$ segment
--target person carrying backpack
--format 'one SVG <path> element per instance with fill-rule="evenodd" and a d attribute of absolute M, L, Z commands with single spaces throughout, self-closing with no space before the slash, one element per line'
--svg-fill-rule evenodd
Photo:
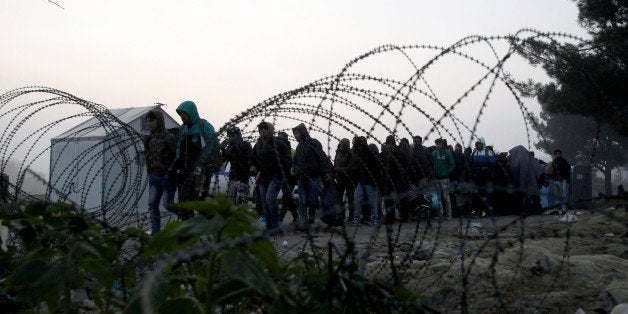
<path fill-rule="evenodd" d="M 193 101 L 184 101 L 177 107 L 176 112 L 180 117 L 183 124 L 181 128 L 177 145 L 177 157 L 176 164 L 179 171 L 179 179 L 178 183 L 179 193 L 179 202 L 193 201 L 202 200 L 201 193 L 204 182 L 204 178 L 217 161 L 218 149 L 218 140 L 213 126 L 207 121 L 200 118 L 196 105 Z M 193 213 L 182 209 L 178 209 L 177 213 L 180 219 L 184 220 L 190 218 Z"/>

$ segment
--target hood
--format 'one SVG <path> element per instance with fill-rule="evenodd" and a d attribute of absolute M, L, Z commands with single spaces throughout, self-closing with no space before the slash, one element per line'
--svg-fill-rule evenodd
<path fill-rule="evenodd" d="M 184 101 L 177 107 L 176 111 L 181 111 L 185 112 L 189 116 L 191 125 L 193 125 L 199 121 L 200 120 L 200 116 L 199 116 L 196 104 L 192 101 Z"/>
<path fill-rule="evenodd" d="M 275 126 L 271 123 L 269 122 L 265 122 L 263 123 L 267 123 L 266 124 L 268 128 L 269 134 L 273 135 L 275 130 L 274 127 Z"/>
<path fill-rule="evenodd" d="M 486 142 L 484 138 L 482 137 L 478 137 L 477 142 L 476 140 L 476 144 L 478 142 L 482 143 L 485 148 L 486 146 Z"/>
<path fill-rule="evenodd" d="M 164 132 L 165 130 L 165 125 L 163 113 L 160 110 L 154 109 L 148 112 L 146 116 L 149 117 L 149 116 L 157 120 L 157 124 L 158 128 L 157 133 Z"/>
<path fill-rule="evenodd" d="M 350 148 L 350 140 L 346 138 L 344 138 L 340 140 L 338 147 L 341 151 L 348 151 Z"/>
<path fill-rule="evenodd" d="M 309 134 L 307 129 L 304 123 L 300 123 L 300 124 L 293 128 L 292 130 L 294 131 L 298 131 L 303 135 L 305 139 L 307 139 L 309 138 Z"/>
<path fill-rule="evenodd" d="M 520 163 L 525 161 L 526 163 L 530 158 L 530 154 L 528 150 L 523 146 L 522 145 L 518 145 L 510 149 L 508 153 L 509 159 L 512 164 L 515 164 Z"/>
<path fill-rule="evenodd" d="M 267 127 L 268 131 L 266 135 L 267 135 L 267 138 L 260 138 L 263 142 L 267 142 L 271 140 L 273 138 L 274 130 L 274 126 L 272 123 L 264 121 L 263 121 L 258 124 L 258 129 L 259 127 L 259 126 L 264 125 Z"/>
<path fill-rule="evenodd" d="M 368 147 L 373 154 L 377 155 L 379 154 L 379 150 L 377 146 L 378 145 L 376 145 L 372 143 L 368 145 Z"/>

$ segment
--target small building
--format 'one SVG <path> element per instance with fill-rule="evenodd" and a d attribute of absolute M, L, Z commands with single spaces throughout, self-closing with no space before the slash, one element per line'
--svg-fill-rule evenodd
<path fill-rule="evenodd" d="M 151 109 L 157 109 L 163 112 L 166 128 L 176 128 L 180 125 L 159 106 L 142 107 L 105 110 L 51 140 L 49 189 L 47 195 L 50 201 L 60 201 L 70 203 L 87 212 L 94 214 L 96 218 L 110 226 L 122 227 L 131 225 L 138 226 L 142 213 L 147 212 L 148 184 L 143 147 L 142 136 L 149 133 L 144 117 Z"/>

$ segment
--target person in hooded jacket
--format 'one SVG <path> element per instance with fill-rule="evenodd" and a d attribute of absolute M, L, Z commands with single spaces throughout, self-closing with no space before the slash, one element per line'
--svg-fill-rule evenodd
<path fill-rule="evenodd" d="M 322 193 L 323 187 L 322 181 L 323 177 L 330 181 L 330 170 L 328 166 L 327 157 L 323 151 L 321 143 L 310 136 L 305 124 L 301 123 L 292 129 L 294 136 L 298 142 L 294 159 L 293 167 L 299 189 L 299 219 L 298 226 L 303 227 L 307 224 L 313 223 L 316 212 L 319 206 L 319 197 Z"/>
<path fill-rule="evenodd" d="M 478 208 L 484 208 L 486 204 L 482 201 L 482 197 L 493 198 L 487 195 L 487 184 L 492 183 L 493 179 L 493 172 L 497 162 L 497 158 L 494 152 L 486 146 L 484 138 L 479 137 L 475 144 L 475 148 L 471 154 L 469 161 L 469 172 L 472 183 L 477 187 L 478 193 L 473 195 L 473 199 L 472 203 Z"/>
<path fill-rule="evenodd" d="M 259 138 L 253 148 L 253 153 L 251 156 L 251 164 L 250 171 L 255 174 L 260 173 L 259 192 L 263 207 L 266 228 L 270 230 L 278 228 L 280 223 L 277 197 L 285 182 L 285 176 L 290 170 L 292 166 L 292 162 L 289 149 L 282 140 L 278 140 L 274 135 L 274 125 L 268 122 L 262 121 L 258 126 Z"/>
<path fill-rule="evenodd" d="M 431 154 L 428 148 L 422 145 L 423 141 L 422 137 L 417 135 L 413 137 L 413 142 L 412 155 L 409 161 L 408 170 L 409 177 L 413 185 L 418 188 L 423 188 L 427 186 L 429 180 L 433 179 L 433 162 Z"/>
<path fill-rule="evenodd" d="M 353 178 L 352 167 L 354 157 L 350 147 L 350 139 L 344 138 L 339 141 L 334 160 L 335 180 L 336 180 L 335 203 L 342 211 L 343 220 L 344 218 L 344 207 L 345 209 L 344 196 L 346 195 L 347 202 L 346 207 L 348 208 L 349 218 L 353 217 L 354 212 L 353 203 L 353 194 L 355 190 L 355 182 Z"/>
<path fill-rule="evenodd" d="M 519 145 L 509 150 L 509 162 L 508 166 L 510 171 L 512 183 L 515 190 L 515 203 L 518 204 L 518 214 L 527 215 L 531 215 L 535 213 L 534 202 L 534 198 L 540 196 L 540 189 L 538 183 L 539 178 L 544 174 L 544 168 L 524 146 Z"/>
<path fill-rule="evenodd" d="M 296 178 L 292 170 L 289 172 L 284 174 L 286 178 L 284 185 L 282 188 L 282 195 L 281 202 L 282 206 L 280 214 L 280 221 L 283 221 L 288 211 L 290 212 L 293 218 L 292 223 L 297 225 L 298 221 L 298 205 L 295 201 L 293 197 L 292 192 L 296 186 L 297 182 Z M 282 131 L 277 133 L 277 140 L 283 141 L 290 151 L 290 155 L 293 160 L 296 152 L 292 147 L 287 133 Z"/>
<path fill-rule="evenodd" d="M 174 197 L 176 190 L 176 173 L 172 167 L 176 154 L 177 141 L 176 137 L 165 129 L 165 124 L 163 115 L 161 111 L 156 109 L 148 112 L 145 118 L 150 134 L 144 137 L 143 143 L 145 154 L 145 159 L 149 181 L 149 199 L 148 203 L 151 225 L 151 234 L 155 234 L 161 230 L 160 202 L 163 201 L 164 205 L 174 203 Z"/>
<path fill-rule="evenodd" d="M 393 135 L 389 135 L 385 141 L 385 149 L 382 150 L 381 156 L 382 166 L 386 169 L 385 173 L 387 174 L 382 181 L 381 188 L 384 204 L 384 223 L 391 224 L 395 222 L 395 210 L 399 212 L 400 218 L 403 222 L 407 221 L 409 214 L 405 195 L 408 191 L 410 187 L 410 182 L 406 171 L 408 167 L 408 155 L 407 150 L 402 150 L 402 148 L 397 146 Z"/>
<path fill-rule="evenodd" d="M 200 118 L 196 104 L 192 101 L 184 101 L 177 107 L 176 111 L 183 123 L 183 125 L 180 130 L 176 154 L 177 158 L 176 163 L 179 173 L 178 187 L 179 189 L 179 202 L 192 201 L 200 200 L 204 182 L 204 173 L 207 177 L 207 171 L 212 167 L 218 153 L 219 141 L 217 137 L 213 126 L 207 121 Z M 187 210 L 178 208 L 177 213 L 180 219 L 184 220 L 192 217 L 193 213 Z"/>
<path fill-rule="evenodd" d="M 357 183 L 353 199 L 354 215 L 349 223 L 355 225 L 360 225 L 362 218 L 362 213 L 361 209 L 363 200 L 366 195 L 370 209 L 371 220 L 369 224 L 372 226 L 379 226 L 377 181 L 381 176 L 381 171 L 379 161 L 375 152 L 370 149 L 365 137 L 355 137 L 353 143 L 354 164 L 353 164 L 355 176 Z"/>
<path fill-rule="evenodd" d="M 220 147 L 224 160 L 230 162 L 230 170 L 227 191 L 227 197 L 236 205 L 248 204 L 248 198 L 250 174 L 250 167 L 249 162 L 252 150 L 251 144 L 243 140 L 241 132 L 238 127 L 233 126 L 227 129 L 227 139 L 224 140 Z"/>
<path fill-rule="evenodd" d="M 475 148 L 470 156 L 469 165 L 471 174 L 471 178 L 474 184 L 481 188 L 485 188 L 486 184 L 492 181 L 492 174 L 497 161 L 495 153 L 486 146 L 484 138 L 480 137 L 475 144 Z"/>

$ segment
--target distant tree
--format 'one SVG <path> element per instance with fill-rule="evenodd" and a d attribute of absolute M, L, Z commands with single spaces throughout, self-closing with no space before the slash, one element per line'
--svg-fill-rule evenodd
<path fill-rule="evenodd" d="M 628 136 L 628 111 L 627 107 L 628 97 L 628 72 L 626 67 L 628 63 L 628 0 L 575 0 L 580 11 L 578 17 L 580 24 L 588 30 L 593 37 L 590 41 L 577 44 L 564 44 L 540 38 L 522 43 L 520 52 L 534 64 L 542 66 L 553 82 L 545 84 L 530 82 L 526 84 L 527 92 L 536 97 L 542 106 L 543 111 L 551 113 L 563 112 L 576 114 L 593 118 L 601 122 L 610 124 L 620 136 Z"/>
<path fill-rule="evenodd" d="M 516 84 L 524 96 L 536 97 L 541 105 L 541 122 L 538 130 L 542 139 L 534 145 L 549 153 L 558 148 L 562 149 L 565 156 L 571 156 L 574 161 L 588 162 L 605 176 L 605 193 L 612 192 L 611 173 L 613 169 L 626 164 L 626 154 L 628 130 L 628 87 L 627 55 L 628 49 L 628 0 L 574 0 L 579 9 L 578 22 L 590 32 L 592 38 L 586 42 L 568 43 L 560 43 L 544 36 L 522 42 L 518 51 L 534 65 L 540 65 L 553 81 L 544 84 L 532 81 Z"/>
<path fill-rule="evenodd" d="M 612 181 L 612 170 L 625 165 L 628 161 L 628 138 L 619 136 L 615 130 L 608 124 L 599 125 L 594 119 L 577 115 L 557 113 L 541 112 L 541 118 L 545 121 L 540 124 L 538 130 L 542 139 L 535 143 L 536 148 L 540 149 L 551 155 L 554 149 L 562 149 L 564 157 L 568 159 L 572 165 L 579 163 L 591 164 L 593 168 L 601 172 L 604 177 L 604 185 L 605 193 L 611 195 L 613 190 Z"/>

